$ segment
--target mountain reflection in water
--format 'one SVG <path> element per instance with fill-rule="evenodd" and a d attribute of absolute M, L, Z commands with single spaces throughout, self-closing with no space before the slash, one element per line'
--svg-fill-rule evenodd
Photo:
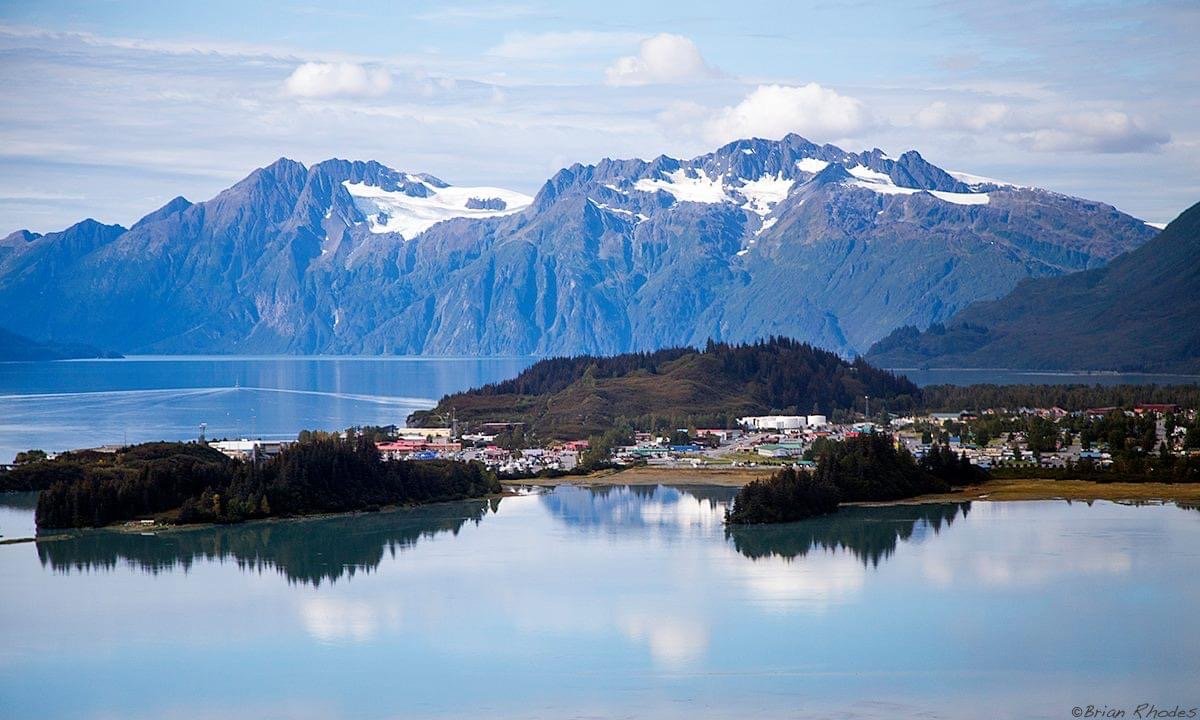
<path fill-rule="evenodd" d="M 723 523 L 724 512 L 736 493 L 736 488 L 692 485 L 630 485 L 584 487 L 560 486 L 539 496 L 540 502 L 552 515 L 570 526 L 578 528 L 637 528 L 660 527 L 682 532 L 685 527 L 719 525 Z"/>
<path fill-rule="evenodd" d="M 958 517 L 966 517 L 970 510 L 970 502 L 956 503 L 843 508 L 835 515 L 779 525 L 745 526 L 725 526 L 725 536 L 739 553 L 752 560 L 770 557 L 794 558 L 806 556 L 813 548 L 847 551 L 864 563 L 875 566 L 892 555 L 900 541 L 921 542 L 931 530 L 935 535 Z M 724 513 L 736 493 L 736 488 L 713 486 L 659 486 L 560 487 L 539 497 L 542 504 L 555 516 L 570 526 L 588 528 L 656 528 L 670 535 L 722 525 Z"/>
<path fill-rule="evenodd" d="M 379 566 L 386 552 L 394 556 L 415 546 L 420 540 L 445 533 L 457 534 L 468 521 L 477 524 L 490 512 L 497 511 L 499 499 L 436 504 L 420 508 L 341 516 L 182 529 L 148 535 L 109 531 L 86 531 L 67 539 L 37 543 L 40 562 L 58 572 L 112 570 L 122 563 L 152 574 L 181 568 L 186 572 L 196 560 L 234 560 L 242 569 L 259 571 L 273 567 L 290 581 L 318 586 L 324 581 L 334 582 L 343 577 L 352 578 L 358 571 L 370 572 Z"/>

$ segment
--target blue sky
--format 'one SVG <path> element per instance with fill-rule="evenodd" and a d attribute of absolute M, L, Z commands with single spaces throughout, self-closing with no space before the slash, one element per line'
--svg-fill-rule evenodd
<path fill-rule="evenodd" d="M 53 231 L 84 217 L 128 224 L 178 194 L 201 201 L 281 155 L 309 163 L 330 157 L 375 159 L 398 169 L 433 173 L 453 183 L 498 185 L 533 193 L 559 166 L 611 157 L 694 156 L 741 136 L 779 137 L 790 131 L 852 150 L 880 147 L 893 155 L 913 147 L 940 166 L 1109 202 L 1148 221 L 1168 221 L 1200 196 L 1200 3 L 1167 2 L 893 3 L 851 2 L 497 2 L 216 2 L 199 3 L 123 2 L 0 2 L 0 235 L 19 228 Z"/>

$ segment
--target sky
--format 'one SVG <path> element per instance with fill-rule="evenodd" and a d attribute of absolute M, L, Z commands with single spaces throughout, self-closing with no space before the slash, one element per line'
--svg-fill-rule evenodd
<path fill-rule="evenodd" d="M 779 138 L 790 131 L 852 151 L 878 147 L 894 156 L 912 148 L 940 166 L 1107 202 L 1149 222 L 1167 222 L 1200 198 L 1200 2 L 861 2 L 614 0 L 595 2 L 269 2 L 214 0 L 198 3 L 41 0 L 37 2 L 0 2 L 0 237 L 19 228 L 54 232 L 86 217 L 128 225 L 177 195 L 202 201 L 283 155 L 308 164 L 332 157 L 377 160 L 398 170 L 432 173 L 453 184 L 495 185 L 533 194 L 558 168 L 613 157 L 697 156 L 741 137 Z"/>

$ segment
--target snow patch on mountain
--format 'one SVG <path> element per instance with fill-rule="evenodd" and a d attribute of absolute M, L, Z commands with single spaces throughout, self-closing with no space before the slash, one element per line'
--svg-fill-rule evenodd
<path fill-rule="evenodd" d="M 648 216 L 642 213 L 638 213 L 625 209 L 598 202 L 592 198 L 588 198 L 588 202 L 598 209 L 621 216 L 623 219 L 637 223 L 647 220 Z"/>
<path fill-rule="evenodd" d="M 959 193 L 933 190 L 928 192 L 935 197 L 944 201 L 961 205 L 987 205 L 990 201 L 990 196 L 986 193 Z"/>
<path fill-rule="evenodd" d="M 959 193 L 946 191 L 926 190 L 900 186 L 896 185 L 888 175 L 859 165 L 847 168 L 848 172 L 857 179 L 849 184 L 883 194 L 895 194 L 908 195 L 926 192 L 938 199 L 947 202 L 960 205 L 984 205 L 990 203 L 990 196 L 986 193 Z"/>
<path fill-rule="evenodd" d="M 747 199 L 747 203 L 741 207 L 763 216 L 770 214 L 772 206 L 786 198 L 794 184 L 794 180 L 787 179 L 780 174 L 776 176 L 764 175 L 756 180 L 741 179 L 742 185 L 733 189 Z"/>
<path fill-rule="evenodd" d="M 697 173 L 693 176 L 689 175 L 687 169 L 682 168 L 666 174 L 666 179 L 656 178 L 642 178 L 633 185 L 635 189 L 644 192 L 654 192 L 660 190 L 667 192 L 681 202 L 714 203 L 732 202 L 719 178 L 713 179 L 702 173 Z"/>
<path fill-rule="evenodd" d="M 778 222 L 778 218 L 772 217 L 763 221 L 761 226 L 759 228 L 754 234 L 757 236 L 768 230 Z"/>
<path fill-rule="evenodd" d="M 419 235 L 437 223 L 454 218 L 486 218 L 513 214 L 522 211 L 532 203 L 533 197 L 503 188 L 442 186 L 417 176 L 407 176 L 427 189 L 425 196 L 417 196 L 398 191 L 389 191 L 369 184 L 346 181 L 342 184 L 352 197 L 356 206 L 367 218 L 369 228 L 372 233 L 397 233 L 409 240 Z"/>
<path fill-rule="evenodd" d="M 863 182 L 890 185 L 895 185 L 890 177 L 885 174 L 861 165 L 856 165 L 845 168 L 851 175 Z"/>
<path fill-rule="evenodd" d="M 813 158 L 804 158 L 796 162 L 796 166 L 800 171 L 813 174 L 817 174 L 826 168 L 830 164 L 826 161 Z"/>
<path fill-rule="evenodd" d="M 945 171 L 952 177 L 974 188 L 985 185 L 993 185 L 1001 187 L 1022 188 L 1027 187 L 985 176 L 969 173 L 957 171 Z"/>

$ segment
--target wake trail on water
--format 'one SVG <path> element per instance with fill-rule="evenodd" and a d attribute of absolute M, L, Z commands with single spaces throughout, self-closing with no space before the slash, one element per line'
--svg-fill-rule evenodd
<path fill-rule="evenodd" d="M 179 388 L 91 391 L 56 393 L 0 394 L 0 402 L 38 402 L 64 400 L 89 400 L 110 402 L 114 401 L 151 399 L 159 401 L 175 400 L 235 393 L 243 391 L 311 396 L 395 406 L 434 405 L 437 399 L 420 397 L 398 396 L 260 387 L 219 387 L 215 388 Z"/>

